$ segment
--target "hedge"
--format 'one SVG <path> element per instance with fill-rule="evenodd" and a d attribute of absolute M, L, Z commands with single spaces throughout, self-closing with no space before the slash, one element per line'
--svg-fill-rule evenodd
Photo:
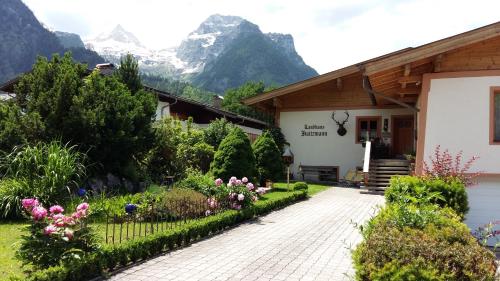
<path fill-rule="evenodd" d="M 26 280 L 37 281 L 88 280 L 97 277 L 105 275 L 112 271 L 140 260 L 145 260 L 165 252 L 188 244 L 201 238 L 206 237 L 211 234 L 219 232 L 228 227 L 236 225 L 255 216 L 262 215 L 279 208 L 284 207 L 307 197 L 307 191 L 303 190 L 291 192 L 284 197 L 276 198 L 269 198 L 255 202 L 253 206 L 240 211 L 228 210 L 221 213 L 188 223 L 179 228 L 157 233 L 146 237 L 112 246 L 106 245 L 97 253 L 88 256 L 84 258 L 79 262 L 73 262 L 68 265 L 61 265 L 32 273 Z"/>

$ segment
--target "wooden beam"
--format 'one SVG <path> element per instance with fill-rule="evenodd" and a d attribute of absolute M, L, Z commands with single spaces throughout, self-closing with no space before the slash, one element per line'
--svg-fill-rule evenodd
<path fill-rule="evenodd" d="M 273 99 L 273 106 L 277 108 L 281 108 L 282 106 L 282 102 L 279 98 L 275 97 Z"/>
<path fill-rule="evenodd" d="M 375 106 L 377 105 L 377 101 L 375 96 L 372 92 L 373 90 L 368 76 L 365 75 L 364 74 L 362 84 L 363 82 L 363 87 L 369 96 L 371 101 L 372 105 Z"/>
<path fill-rule="evenodd" d="M 365 79 L 363 79 L 363 87 L 369 94 L 378 96 L 379 97 L 387 100 L 399 105 L 417 112 L 419 111 L 419 109 L 406 103 L 402 102 L 397 99 L 391 97 L 381 93 L 373 91 L 369 86 L 369 81 L 367 77 L 369 76 L 364 76 Z M 368 82 L 368 83 L 364 82 L 367 80 Z"/>
<path fill-rule="evenodd" d="M 434 72 L 440 72 L 441 68 L 441 63 L 443 59 L 443 54 L 440 54 L 436 56 L 433 62 L 434 70 Z"/>
<path fill-rule="evenodd" d="M 411 71 L 411 63 L 410 65 L 409 63 L 405 65 L 404 74 L 404 76 L 409 76 Z"/>
<path fill-rule="evenodd" d="M 342 85 L 343 87 L 342 82 L 342 78 L 337 78 L 336 81 L 337 85 L 337 89 L 340 90 L 342 90 Z"/>
<path fill-rule="evenodd" d="M 408 84 L 413 83 L 417 85 L 419 85 L 421 83 L 422 77 L 418 75 L 413 75 L 415 76 L 409 76 L 401 77 L 398 79 L 398 83 L 403 84 Z"/>

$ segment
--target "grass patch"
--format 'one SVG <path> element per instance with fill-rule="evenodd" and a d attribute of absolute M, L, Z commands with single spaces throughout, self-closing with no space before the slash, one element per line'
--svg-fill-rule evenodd
<path fill-rule="evenodd" d="M 308 194 L 309 196 L 313 196 L 320 192 L 321 192 L 331 187 L 332 186 L 327 185 L 313 184 L 308 184 Z M 282 189 L 286 190 L 287 186 L 287 183 L 280 182 L 278 183 L 274 183 L 275 190 L 276 189 Z M 293 184 L 291 181 L 290 185 L 290 189 L 292 188 Z"/>
<path fill-rule="evenodd" d="M 23 272 L 21 268 L 21 262 L 15 259 L 15 253 L 19 244 L 20 238 L 24 231 L 24 226 L 27 225 L 23 222 L 2 222 L 0 225 L 0 280 L 6 280 L 9 275 L 12 276 L 20 277 L 24 276 Z"/>

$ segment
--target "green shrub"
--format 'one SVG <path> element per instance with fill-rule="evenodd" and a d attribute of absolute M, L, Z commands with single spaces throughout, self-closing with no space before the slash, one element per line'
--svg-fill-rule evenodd
<path fill-rule="evenodd" d="M 485 280 L 493 280 L 496 268 L 494 255 L 488 250 L 480 246 L 476 239 L 472 237 L 467 227 L 458 221 L 455 226 L 446 226 L 438 227 L 433 224 L 428 224 L 422 229 L 407 227 L 399 228 L 387 223 L 381 222 L 374 227 L 369 236 L 354 250 L 353 255 L 357 280 L 393 280 L 381 278 L 384 276 L 411 276 L 428 275 L 426 280 Z M 414 267 L 421 261 L 426 261 L 425 270 L 418 272 Z M 400 269 L 392 267 L 397 265 Z"/>
<path fill-rule="evenodd" d="M 220 144 L 225 137 L 233 130 L 235 126 L 224 118 L 219 118 L 212 121 L 208 126 L 208 127 L 203 130 L 204 137 L 204 141 L 208 144 L 212 146 L 216 151 Z"/>
<path fill-rule="evenodd" d="M 463 183 L 457 180 L 446 181 L 441 179 L 433 178 L 425 178 L 410 176 L 403 176 L 401 177 L 393 177 L 389 188 L 385 192 L 385 197 L 388 203 L 396 202 L 407 203 L 412 200 L 414 201 L 428 198 L 429 194 L 437 194 L 440 195 L 430 200 L 430 203 L 435 203 L 443 207 L 449 207 L 456 211 L 460 216 L 464 217 L 468 210 L 467 192 Z"/>
<path fill-rule="evenodd" d="M 174 216 L 193 217 L 198 217 L 204 215 L 207 210 L 207 197 L 201 193 L 191 189 L 175 188 L 171 190 L 164 193 L 162 199 L 159 206 L 163 209 L 168 210 L 168 213 Z"/>
<path fill-rule="evenodd" d="M 198 170 L 189 169 L 186 174 L 185 178 L 175 184 L 176 187 L 193 189 L 200 192 L 206 196 L 210 196 L 215 195 L 214 190 L 215 185 L 213 176 L 208 174 L 204 174 Z"/>
<path fill-rule="evenodd" d="M 293 184 L 293 190 L 308 190 L 308 186 L 307 183 L 303 182 L 297 182 Z"/>
<path fill-rule="evenodd" d="M 19 216 L 19 208 L 14 206 L 19 206 L 19 198 L 24 197 L 35 197 L 49 205 L 58 204 L 62 204 L 68 200 L 72 191 L 79 187 L 80 182 L 85 174 L 84 155 L 78 152 L 74 146 L 61 145 L 59 142 L 52 142 L 47 144 L 43 143 L 32 146 L 16 147 L 13 152 L 6 156 L 2 161 L 3 168 L 6 172 L 4 181 L 8 181 L 0 184 L 0 191 L 4 196 L 0 203 L 0 215 L 4 217 L 14 217 Z M 7 190 L 11 184 L 13 190 Z"/>
<path fill-rule="evenodd" d="M 149 236 L 132 240 L 116 246 L 105 246 L 94 254 L 84 257 L 81 261 L 68 264 L 63 264 L 34 272 L 26 279 L 30 281 L 38 281 L 69 280 L 73 281 L 88 280 L 99 276 L 118 267 L 127 265 L 128 263 L 146 259 L 172 249 L 176 247 L 180 247 L 202 237 L 205 237 L 211 233 L 216 233 L 226 228 L 252 218 L 256 215 L 263 215 L 275 209 L 280 208 L 295 202 L 306 198 L 307 194 L 301 190 L 296 192 L 287 192 L 282 196 L 270 198 L 266 200 L 257 201 L 252 207 L 240 211 L 230 210 L 200 219 L 189 222 L 181 227 L 162 232 L 159 232 Z"/>
<path fill-rule="evenodd" d="M 273 126 L 268 129 L 265 131 L 270 133 L 275 143 L 279 149 L 281 154 L 283 154 L 285 145 L 287 142 L 283 133 L 282 132 L 280 127 Z"/>
<path fill-rule="evenodd" d="M 405 265 L 401 265 L 400 262 L 394 260 L 384 265 L 384 267 L 378 271 L 373 273 L 371 280 L 397 281 L 405 280 L 410 281 L 410 280 L 417 281 L 447 281 L 452 278 L 451 274 L 447 273 L 440 272 L 433 266 L 426 261 L 419 257 L 410 263 Z"/>
<path fill-rule="evenodd" d="M 283 173 L 284 169 L 280 150 L 277 146 L 269 132 L 265 132 L 265 133 L 258 137 L 252 146 L 255 157 L 256 166 L 257 172 L 261 185 L 264 185 L 265 181 L 268 180 L 277 181 L 283 177 Z"/>
<path fill-rule="evenodd" d="M 215 178 L 229 179 L 234 176 L 240 178 L 244 177 L 253 178 L 255 175 L 255 157 L 252 150 L 248 136 L 239 128 L 235 128 L 221 143 L 214 157 L 214 160 L 211 165 L 211 170 Z"/>
<path fill-rule="evenodd" d="M 0 181 L 0 218 L 4 218 L 15 219 L 21 218 L 22 210 L 21 200 L 30 196 L 30 188 L 27 186 L 25 186 L 26 182 L 13 179 L 5 179 Z"/>

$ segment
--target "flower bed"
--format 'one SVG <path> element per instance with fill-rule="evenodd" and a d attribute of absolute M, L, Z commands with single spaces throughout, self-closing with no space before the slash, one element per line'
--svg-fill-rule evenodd
<path fill-rule="evenodd" d="M 199 239 L 218 232 L 247 220 L 304 199 L 307 197 L 307 191 L 296 191 L 292 192 L 271 192 L 262 199 L 247 208 L 239 210 L 228 210 L 221 213 L 190 222 L 180 227 L 115 246 L 104 246 L 101 251 L 92 254 L 77 262 L 73 262 L 70 266 L 64 264 L 33 273 L 28 279 L 40 281 L 45 280 L 87 280 L 107 273 L 118 268 L 140 260 L 144 260 L 165 252 L 188 244 Z"/>

